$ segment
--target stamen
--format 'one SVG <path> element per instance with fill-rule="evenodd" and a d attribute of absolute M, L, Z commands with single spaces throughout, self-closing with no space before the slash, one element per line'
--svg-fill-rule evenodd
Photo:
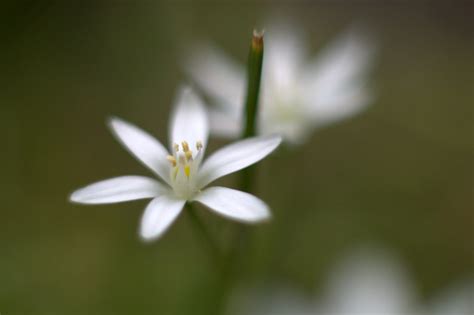
<path fill-rule="evenodd" d="M 174 142 L 173 147 L 175 152 L 178 152 L 179 150 L 179 145 L 175 143 Z"/>
<path fill-rule="evenodd" d="M 186 159 L 189 163 L 190 160 L 191 162 L 193 158 L 192 157 L 192 151 L 190 150 L 186 151 L 185 150 L 185 155 Z"/>
<path fill-rule="evenodd" d="M 168 154 L 167 159 L 172 165 L 174 168 L 176 165 L 176 160 L 174 156 L 169 155 Z"/>
<path fill-rule="evenodd" d="M 196 149 L 200 151 L 203 147 L 203 145 L 201 141 L 197 141 L 196 144 Z"/>
<path fill-rule="evenodd" d="M 188 152 L 189 150 L 189 146 L 187 142 L 186 141 L 182 141 L 182 142 L 181 144 L 184 152 Z"/>
<path fill-rule="evenodd" d="M 179 155 L 179 164 L 184 165 L 186 164 L 185 156 L 183 155 Z"/>
<path fill-rule="evenodd" d="M 178 167 L 174 167 L 172 174 L 173 178 L 173 180 L 177 180 L 176 179 L 178 172 L 179 168 Z"/>

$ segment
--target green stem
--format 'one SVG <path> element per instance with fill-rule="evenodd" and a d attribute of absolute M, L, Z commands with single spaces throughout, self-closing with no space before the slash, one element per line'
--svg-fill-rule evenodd
<path fill-rule="evenodd" d="M 245 124 L 242 131 L 241 137 L 242 139 L 256 136 L 258 111 L 258 105 L 263 59 L 263 32 L 254 31 L 253 34 L 248 60 L 247 94 L 245 104 Z M 244 226 L 239 226 L 235 233 L 233 242 L 223 261 L 223 267 L 221 275 L 219 290 L 220 298 L 217 299 L 216 309 L 218 313 L 222 313 L 224 310 L 233 286 L 239 277 L 243 265 L 241 260 L 242 254 L 247 247 L 249 241 L 248 228 Z M 241 190 L 249 192 L 254 188 L 253 184 L 255 181 L 255 166 L 242 170 L 241 179 Z"/>
<path fill-rule="evenodd" d="M 258 104 L 263 58 L 263 34 L 254 30 L 249 53 L 248 62 L 247 92 L 245 106 L 245 124 L 242 133 L 241 138 L 247 138 L 255 136 L 258 113 Z M 221 282 L 221 292 L 222 296 L 219 300 L 221 310 L 228 300 L 232 288 L 238 278 L 243 266 L 241 258 L 249 242 L 249 237 L 247 227 L 243 226 L 239 226 L 235 233 L 232 244 L 226 256 Z M 249 192 L 252 190 L 255 177 L 255 167 L 250 167 L 242 171 L 241 178 L 241 190 Z"/>
<path fill-rule="evenodd" d="M 209 232 L 201 218 L 199 217 L 191 203 L 187 203 L 188 213 L 192 223 L 196 230 L 200 234 L 207 245 L 206 245 L 213 258 L 216 265 L 219 269 L 223 269 L 223 255 L 218 245 L 212 236 Z"/>
<path fill-rule="evenodd" d="M 263 61 L 264 48 L 263 39 L 263 32 L 254 31 L 253 34 L 248 60 L 247 92 L 245 106 L 245 118 L 246 116 L 245 125 L 241 137 L 242 139 L 255 136 L 256 135 L 258 112 L 258 104 Z M 255 175 L 255 167 L 252 166 L 242 171 L 241 180 L 241 188 L 243 191 L 252 192 Z"/>
<path fill-rule="evenodd" d="M 253 34 L 248 60 L 247 92 L 245 106 L 245 126 L 242 133 L 242 138 L 246 138 L 255 136 L 258 110 L 258 103 L 263 60 L 264 47 L 263 42 L 263 32 L 254 31 Z"/>
<path fill-rule="evenodd" d="M 258 113 L 258 105 L 263 61 L 264 49 L 263 32 L 258 32 L 254 30 L 249 52 L 248 63 L 247 91 L 245 107 L 245 125 L 241 138 L 246 138 L 255 136 L 256 132 Z M 241 227 L 237 232 L 228 258 L 233 264 L 237 260 L 248 242 L 248 236 L 245 227 Z M 243 191 L 250 192 L 254 189 L 253 185 L 255 181 L 255 166 L 243 169 L 241 177 L 241 188 Z"/>

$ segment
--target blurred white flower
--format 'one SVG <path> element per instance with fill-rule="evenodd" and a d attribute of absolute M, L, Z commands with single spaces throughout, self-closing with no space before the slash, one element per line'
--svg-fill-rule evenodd
<path fill-rule="evenodd" d="M 178 94 L 169 131 L 171 156 L 160 142 L 144 131 L 135 126 L 117 118 L 110 119 L 109 125 L 118 140 L 139 160 L 159 177 L 163 182 L 143 176 L 124 176 L 97 182 L 74 192 L 70 197 L 70 201 L 86 204 L 96 204 L 111 203 L 148 198 L 153 198 L 146 208 L 141 221 L 140 236 L 146 240 L 155 239 L 162 235 L 181 212 L 186 202 L 198 201 L 217 213 L 231 219 L 246 222 L 257 222 L 269 218 L 270 213 L 266 204 L 255 196 L 237 190 L 221 187 L 203 188 L 216 179 L 244 168 L 261 160 L 275 149 L 281 141 L 280 137 L 272 136 L 249 138 L 227 146 L 215 152 L 201 165 L 208 138 L 208 123 L 206 113 L 202 102 L 196 94 L 188 88 L 182 88 Z"/>
<path fill-rule="evenodd" d="M 364 34 L 353 29 L 349 30 L 331 43 L 314 59 L 309 61 L 302 32 L 287 25 L 269 27 L 265 40 L 265 48 L 260 100 L 258 128 L 259 134 L 280 133 L 284 140 L 294 144 L 302 143 L 314 129 L 354 115 L 364 109 L 370 102 L 372 98 L 367 85 L 367 77 L 373 53 L 373 45 Z M 243 126 L 243 108 L 245 93 L 246 77 L 245 68 L 235 62 L 218 49 L 208 44 L 200 44 L 190 51 L 194 52 L 185 59 L 184 69 L 194 82 L 211 97 L 216 105 L 210 109 L 211 132 L 224 137 L 236 137 L 241 134 Z"/>
<path fill-rule="evenodd" d="M 384 250 L 376 248 L 361 248 L 344 257 L 330 272 L 322 307 L 318 314 L 343 315 L 411 315 L 415 307 L 415 291 L 407 271 L 396 256 Z"/>
<path fill-rule="evenodd" d="M 229 315 L 348 315 L 474 315 L 474 282 L 470 279 L 466 279 L 457 285 L 444 291 L 427 306 L 420 304 L 417 298 L 414 285 L 407 271 L 400 262 L 393 254 L 384 250 L 373 248 L 361 248 L 344 257 L 329 273 L 326 284 L 320 297 L 311 299 L 297 290 L 278 287 L 266 287 L 266 289 L 247 289 L 237 294 L 230 305 L 229 310 Z"/>
<path fill-rule="evenodd" d="M 425 314 L 436 315 L 470 315 L 474 314 L 474 283 L 473 279 L 468 279 L 470 280 L 465 280 L 454 286 L 445 290 L 433 301 L 432 305 Z"/>
<path fill-rule="evenodd" d="M 414 290 L 406 271 L 394 256 L 387 252 L 373 248 L 363 248 L 352 252 L 341 260 L 329 273 L 326 285 L 323 289 L 321 296 L 317 298 L 309 299 L 294 290 L 281 289 L 260 290 L 237 298 L 231 305 L 230 315 L 261 315 L 268 314 L 291 315 L 301 314 L 324 315 L 413 315 L 410 311 L 414 309 Z"/>

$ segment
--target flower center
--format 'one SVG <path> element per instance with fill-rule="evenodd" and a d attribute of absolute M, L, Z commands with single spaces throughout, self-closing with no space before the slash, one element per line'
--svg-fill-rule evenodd
<path fill-rule="evenodd" d="M 167 158 L 171 165 L 170 171 L 171 185 L 176 195 L 182 198 L 189 199 L 197 193 L 199 189 L 196 184 L 196 176 L 202 157 L 202 150 L 203 146 L 201 141 L 195 142 L 196 154 L 191 150 L 187 141 L 182 141 L 180 145 L 175 143 L 173 146 L 174 151 L 173 155 L 169 155 Z"/>

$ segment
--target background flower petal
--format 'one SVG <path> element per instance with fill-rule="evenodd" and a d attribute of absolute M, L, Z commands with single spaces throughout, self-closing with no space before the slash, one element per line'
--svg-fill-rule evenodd
<path fill-rule="evenodd" d="M 241 135 L 243 127 L 243 120 L 242 113 L 237 113 L 229 112 L 215 108 L 208 108 L 208 114 L 210 122 L 210 129 L 211 133 L 215 136 L 233 139 L 237 138 Z"/>
<path fill-rule="evenodd" d="M 244 101 L 245 83 L 245 74 L 244 67 L 225 54 L 222 50 L 209 43 L 199 43 L 189 50 L 193 52 L 184 57 L 184 70 L 197 85 L 201 89 L 210 96 L 216 100 L 216 105 L 232 111 L 236 110 L 240 113 Z"/>
<path fill-rule="evenodd" d="M 327 46 L 312 63 L 308 64 L 302 78 L 301 94 L 308 113 L 320 124 L 328 123 L 345 118 L 356 113 L 366 107 L 371 102 L 371 93 L 367 86 L 367 77 L 371 68 L 373 56 L 375 51 L 374 44 L 368 35 L 357 29 L 350 29 Z"/>
<path fill-rule="evenodd" d="M 278 93 L 280 89 L 287 89 L 292 87 L 300 78 L 302 69 L 304 69 L 304 62 L 307 56 L 307 48 L 304 31 L 299 27 L 291 22 L 273 21 L 269 21 L 268 28 L 270 31 L 265 36 L 265 60 L 263 69 L 264 73 L 262 77 L 262 90 L 271 86 L 276 90 L 272 91 Z"/>

